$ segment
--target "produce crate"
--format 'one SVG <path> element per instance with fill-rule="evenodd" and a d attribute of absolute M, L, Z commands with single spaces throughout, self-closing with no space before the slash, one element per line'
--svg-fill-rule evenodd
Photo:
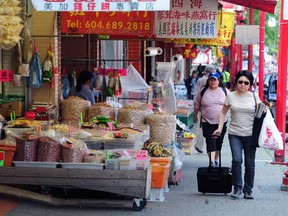
<path fill-rule="evenodd" d="M 153 164 L 152 167 L 152 173 L 151 188 L 165 188 L 166 181 L 168 178 L 169 173 L 169 169 L 170 165 L 158 164 Z"/>
<path fill-rule="evenodd" d="M 35 161 L 37 160 L 38 146 L 39 141 L 38 138 L 32 139 L 28 139 L 16 138 L 16 149 L 15 160 L 18 161 Z"/>
<path fill-rule="evenodd" d="M 11 166 L 12 164 L 12 162 L 14 157 L 14 153 L 16 149 L 16 147 L 14 146 L 4 144 L 0 144 L 0 151 L 4 151 L 4 166 Z"/>

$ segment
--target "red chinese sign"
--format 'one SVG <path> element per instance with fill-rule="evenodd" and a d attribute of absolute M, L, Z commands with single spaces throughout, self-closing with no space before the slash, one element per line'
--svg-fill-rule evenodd
<path fill-rule="evenodd" d="M 3 82 L 9 82 L 13 81 L 14 77 L 14 72 L 11 70 L 0 70 L 0 81 Z"/>
<path fill-rule="evenodd" d="M 154 34 L 154 13 L 147 11 L 139 11 L 137 12 L 61 12 L 61 16 L 62 22 L 61 28 L 63 33 L 88 34 L 95 34 L 118 35 L 132 35 L 140 37 L 152 37 Z"/>

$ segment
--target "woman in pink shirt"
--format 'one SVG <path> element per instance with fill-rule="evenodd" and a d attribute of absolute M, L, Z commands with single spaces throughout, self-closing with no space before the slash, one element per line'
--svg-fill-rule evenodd
<path fill-rule="evenodd" d="M 219 115 L 221 111 L 225 101 L 228 90 L 224 86 L 220 79 L 220 75 L 216 72 L 211 72 L 208 77 L 208 79 L 205 87 L 197 94 L 196 99 L 194 105 L 194 122 L 197 123 L 198 121 L 197 115 L 199 110 L 201 113 L 201 118 L 200 120 L 202 125 L 203 135 L 206 139 L 206 147 L 208 155 L 211 159 L 211 166 L 215 166 L 215 167 L 219 165 L 219 151 L 221 151 L 224 136 L 226 132 L 226 128 L 227 118 L 226 118 L 221 135 L 216 137 L 217 136 L 212 135 L 214 131 L 218 128 L 219 119 Z"/>

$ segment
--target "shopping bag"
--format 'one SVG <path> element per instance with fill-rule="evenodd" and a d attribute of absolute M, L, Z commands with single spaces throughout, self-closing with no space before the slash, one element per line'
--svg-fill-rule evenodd
<path fill-rule="evenodd" d="M 258 144 L 259 137 L 263 123 L 264 119 L 266 115 L 266 114 L 267 113 L 263 112 L 260 118 L 255 117 L 254 119 L 252 133 L 252 140 L 251 142 L 253 146 L 259 147 L 259 142 Z"/>
<path fill-rule="evenodd" d="M 283 150 L 283 140 L 281 134 L 278 129 L 275 123 L 270 110 L 267 110 L 266 116 L 265 117 L 263 121 L 262 127 L 260 133 L 258 143 L 259 143 L 259 147 L 262 147 L 271 150 Z"/>

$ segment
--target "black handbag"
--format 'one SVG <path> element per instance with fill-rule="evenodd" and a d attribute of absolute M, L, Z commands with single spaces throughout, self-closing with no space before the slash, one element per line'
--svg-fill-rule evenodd
<path fill-rule="evenodd" d="M 252 134 L 252 140 L 251 142 L 252 146 L 259 147 L 259 145 L 258 141 L 262 126 L 264 118 L 265 118 L 266 114 L 266 112 L 263 112 L 260 118 L 258 118 L 254 117 L 253 127 Z M 257 104 L 256 99 L 254 91 L 253 94 L 255 102 L 255 114 L 257 109 Z"/>

